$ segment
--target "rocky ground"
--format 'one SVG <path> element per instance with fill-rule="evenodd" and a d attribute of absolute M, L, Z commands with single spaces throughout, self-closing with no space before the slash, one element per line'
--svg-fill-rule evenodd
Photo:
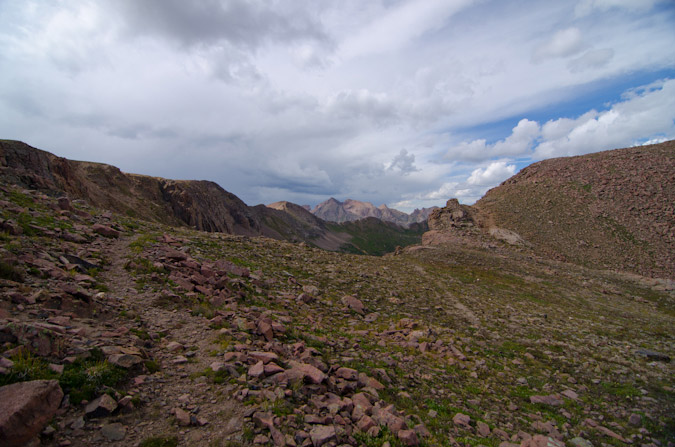
<path fill-rule="evenodd" d="M 672 446 L 675 433 L 674 367 L 670 359 L 675 353 L 675 296 L 672 282 L 581 267 L 539 258 L 524 250 L 515 252 L 500 243 L 409 248 L 383 258 L 338 254 L 269 239 L 197 232 L 148 223 L 90 208 L 79 203 L 5 185 L 0 188 L 2 262 L 0 266 L 0 380 L 3 402 L 19 402 L 37 396 L 30 404 L 34 424 L 11 424 L 10 404 L 0 411 L 0 436 L 10 441 L 34 434 L 33 445 L 235 446 L 239 445 L 492 446 L 625 445 Z"/>

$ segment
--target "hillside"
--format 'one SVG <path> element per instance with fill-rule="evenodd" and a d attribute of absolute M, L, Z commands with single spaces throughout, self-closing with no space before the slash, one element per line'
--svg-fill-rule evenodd
<path fill-rule="evenodd" d="M 410 214 L 389 208 L 384 204 L 376 208 L 372 203 L 349 199 L 341 202 L 333 198 L 331 198 L 315 206 L 311 213 L 323 220 L 338 223 L 351 222 L 370 217 L 376 218 L 386 222 L 391 222 L 403 227 L 408 227 L 414 224 L 425 222 L 430 214 L 437 207 L 416 209 Z"/>
<path fill-rule="evenodd" d="M 514 231 L 533 246 L 540 254 L 589 266 L 626 270 L 644 275 L 674 278 L 675 266 L 675 140 L 660 144 L 601 152 L 582 156 L 547 160 L 529 166 L 486 194 L 474 207 L 481 225 L 486 228 L 499 227 Z"/>
<path fill-rule="evenodd" d="M 501 244 L 410 247 L 385 257 L 353 256 L 267 238 L 211 233 L 139 219 L 0 180 L 0 434 L 0 445 L 87 446 L 254 446 L 483 446 L 494 447 L 668 445 L 675 435 L 675 392 L 673 388 L 675 344 L 675 284 L 535 257 Z"/>
<path fill-rule="evenodd" d="M 281 202 L 268 206 L 261 205 L 249 207 L 235 195 L 225 190 L 214 182 L 190 180 L 173 180 L 156 177 L 124 173 L 114 166 L 104 164 L 69 160 L 35 148 L 18 141 L 0 140 L 0 177 L 9 182 L 33 189 L 38 189 L 53 195 L 67 194 L 74 199 L 82 199 L 92 206 L 114 211 L 130 217 L 173 225 L 194 227 L 198 230 L 248 236 L 262 236 L 294 242 L 302 242 L 328 250 L 348 250 L 368 254 L 369 236 L 365 234 L 357 234 L 359 249 L 349 242 L 354 237 L 354 229 L 347 230 L 340 227 L 330 226 L 300 206 L 286 202 Z M 415 238 L 399 237 L 389 230 L 389 235 L 395 238 L 394 246 L 420 242 L 420 234 Z M 398 233 L 403 234 L 404 230 L 399 228 Z"/>

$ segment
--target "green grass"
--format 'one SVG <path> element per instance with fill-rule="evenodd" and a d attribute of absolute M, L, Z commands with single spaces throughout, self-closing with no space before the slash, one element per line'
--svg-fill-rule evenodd
<path fill-rule="evenodd" d="M 403 444 L 401 440 L 389 431 L 387 427 L 382 427 L 378 436 L 370 436 L 364 433 L 357 431 L 354 432 L 353 436 L 357 441 L 359 446 L 368 447 L 381 447 L 386 441 L 393 447 L 403 447 Z"/>
<path fill-rule="evenodd" d="M 341 224 L 328 224 L 329 229 L 338 233 L 348 233 L 351 237 L 349 242 L 340 247 L 342 251 L 355 254 L 365 254 L 379 256 L 389 253 L 394 252 L 397 246 L 405 247 L 409 245 L 418 244 L 421 242 L 422 229 L 405 229 L 389 223 L 371 219 L 366 219 L 354 222 L 345 222 Z"/>
<path fill-rule="evenodd" d="M 69 392 L 71 397 L 71 402 L 78 403 L 84 400 L 90 400 L 97 395 L 105 391 L 105 389 L 116 386 L 127 377 L 127 371 L 117 366 L 107 362 L 102 352 L 98 349 L 93 349 L 90 353 L 89 359 L 79 358 L 71 364 L 66 366 L 63 373 L 59 379 L 61 385 L 65 392 Z"/>
<path fill-rule="evenodd" d="M 178 447 L 178 439 L 174 436 L 170 437 L 152 437 L 144 439 L 139 445 L 139 447 Z"/>
<path fill-rule="evenodd" d="M 8 263 L 3 260 L 0 260 L 0 278 L 12 281 L 19 282 L 23 282 L 23 276 L 20 270 L 13 265 Z"/>
<path fill-rule="evenodd" d="M 56 373 L 50 370 L 46 361 L 43 359 L 34 355 L 27 351 L 22 351 L 10 358 L 15 363 L 9 373 L 10 374 L 0 375 L 0 386 L 2 386 L 18 382 L 37 380 L 51 380 L 57 377 Z"/>
<path fill-rule="evenodd" d="M 625 384 L 610 382 L 602 382 L 601 385 L 605 392 L 612 394 L 619 397 L 633 397 L 641 395 L 640 391 L 631 384 Z"/>

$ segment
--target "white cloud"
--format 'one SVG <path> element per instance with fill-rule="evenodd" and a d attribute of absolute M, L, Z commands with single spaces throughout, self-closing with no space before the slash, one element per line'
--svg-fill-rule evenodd
<path fill-rule="evenodd" d="M 624 101 L 616 103 L 609 109 L 601 112 L 591 111 L 574 120 L 563 118 L 547 122 L 543 127 L 542 133 L 544 140 L 538 146 L 532 156 L 536 159 L 576 155 L 604 150 L 632 146 L 637 140 L 654 138 L 675 138 L 675 79 L 656 82 L 628 92 Z"/>
<path fill-rule="evenodd" d="M 526 119 L 521 119 L 513 129 L 510 136 L 493 144 L 487 144 L 485 139 L 479 139 L 468 142 L 462 142 L 447 151 L 444 158 L 448 160 L 483 160 L 496 157 L 517 156 L 528 154 L 534 144 L 540 133 L 539 123 Z"/>
<path fill-rule="evenodd" d="M 546 42 L 536 47 L 533 52 L 532 59 L 536 64 L 550 58 L 558 58 L 571 56 L 578 53 L 582 50 L 584 45 L 581 31 L 577 27 L 572 27 L 557 32 Z"/>
<path fill-rule="evenodd" d="M 436 2 L 431 2 L 424 0 L 411 0 L 409 1 L 402 1 L 380 15 L 374 17 L 372 21 L 358 31 L 352 33 L 342 44 L 339 53 L 342 58 L 347 59 L 370 54 L 394 51 L 418 38 L 426 32 L 439 29 L 448 18 L 470 5 L 475 0 L 455 0 Z"/>
<path fill-rule="evenodd" d="M 491 163 L 485 168 L 478 168 L 473 171 L 467 181 L 468 185 L 481 186 L 488 186 L 497 184 L 510 177 L 515 174 L 516 166 L 512 164 L 508 165 L 506 161 L 496 161 Z"/>
<path fill-rule="evenodd" d="M 567 65 L 568 68 L 571 72 L 576 73 L 591 69 L 595 69 L 603 67 L 614 57 L 614 50 L 610 48 L 606 48 L 604 49 L 592 50 L 585 53 L 579 57 L 569 61 Z"/>

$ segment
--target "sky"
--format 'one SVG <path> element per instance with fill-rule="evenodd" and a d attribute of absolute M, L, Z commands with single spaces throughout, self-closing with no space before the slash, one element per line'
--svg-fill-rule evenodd
<path fill-rule="evenodd" d="M 0 0 L 0 139 L 17 139 L 62 157 L 113 164 L 124 171 L 170 178 L 212 180 L 251 205 L 285 200 L 313 206 L 330 197 L 368 201 L 409 212 L 418 207 L 443 206 L 450 197 L 470 204 L 524 167 L 536 161 L 675 139 L 675 2 L 671 0 L 445 0 L 67 0 L 58 1 Z"/>

